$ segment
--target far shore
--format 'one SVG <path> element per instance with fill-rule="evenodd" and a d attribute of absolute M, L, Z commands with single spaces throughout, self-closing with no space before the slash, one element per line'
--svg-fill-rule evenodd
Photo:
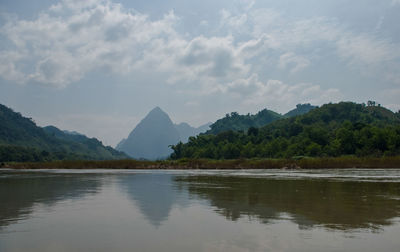
<path fill-rule="evenodd" d="M 82 160 L 64 161 L 37 162 L 0 163 L 0 168 L 23 169 L 180 169 L 184 170 L 195 169 L 325 169 L 368 168 L 400 168 L 400 156 L 390 157 L 369 157 L 363 158 L 349 156 L 351 157 L 321 158 L 312 158 L 282 159 L 246 159 L 224 160 L 198 159 L 164 160 L 158 161 L 122 160 L 86 161 Z"/>

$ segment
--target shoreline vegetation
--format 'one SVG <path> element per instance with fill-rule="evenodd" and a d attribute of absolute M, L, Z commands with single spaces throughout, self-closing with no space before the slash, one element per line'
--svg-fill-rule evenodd
<path fill-rule="evenodd" d="M 152 161 L 130 160 L 131 159 L 121 160 L 89 161 L 84 160 L 66 161 L 36 162 L 20 162 L 0 163 L 0 168 L 21 169 L 139 169 L 166 169 L 177 170 L 181 169 L 185 170 L 196 169 L 264 169 L 335 169 L 358 168 L 400 168 L 400 156 L 390 157 L 359 157 L 345 156 L 347 157 L 323 158 L 310 158 L 306 157 L 297 159 L 243 159 L 223 160 L 201 159 L 188 159 L 170 160 Z"/>

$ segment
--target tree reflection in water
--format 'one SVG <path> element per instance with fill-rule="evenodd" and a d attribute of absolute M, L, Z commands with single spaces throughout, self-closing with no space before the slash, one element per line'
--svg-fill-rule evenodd
<path fill-rule="evenodd" d="M 9 173 L 2 173 L 0 184 L 0 229 L 21 219 L 26 219 L 33 210 L 35 204 L 44 204 L 50 206 L 60 201 L 68 199 L 75 199 L 83 197 L 89 194 L 93 194 L 97 192 L 102 184 L 101 177 L 94 174 L 71 174 L 31 172 L 13 172 Z"/>
<path fill-rule="evenodd" d="M 319 226 L 336 230 L 369 229 L 373 231 L 377 231 L 384 226 L 391 225 L 394 217 L 399 217 L 400 211 L 400 183 L 368 182 L 338 181 L 319 179 L 275 179 L 233 176 L 234 177 L 218 176 L 183 176 L 175 178 L 175 182 L 181 186 L 186 187 L 190 194 L 195 195 L 208 201 L 217 211 L 228 219 L 234 221 L 244 216 L 251 218 L 256 218 L 265 223 L 273 222 L 288 214 L 292 221 L 298 224 L 301 229 Z"/>

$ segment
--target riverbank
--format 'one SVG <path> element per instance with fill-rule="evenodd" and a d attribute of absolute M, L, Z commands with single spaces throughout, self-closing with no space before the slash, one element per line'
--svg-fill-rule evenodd
<path fill-rule="evenodd" d="M 168 160 L 156 161 L 120 160 L 92 161 L 64 161 L 42 162 L 8 163 L 2 164 L 1 168 L 24 169 L 115 169 L 305 169 L 360 168 L 400 168 L 400 156 L 394 157 L 369 158 L 348 157 L 326 158 L 312 158 L 290 159 L 247 159 L 225 160 L 195 159 Z"/>

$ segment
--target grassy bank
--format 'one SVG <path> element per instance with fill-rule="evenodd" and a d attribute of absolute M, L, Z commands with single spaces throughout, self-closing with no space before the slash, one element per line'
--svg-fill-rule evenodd
<path fill-rule="evenodd" d="M 43 162 L 7 163 L 2 165 L 3 168 L 26 169 L 97 169 L 101 168 L 108 169 L 272 169 L 276 168 L 283 169 L 310 169 L 333 168 L 400 168 L 400 156 L 395 157 L 369 158 L 348 157 L 328 158 L 316 158 L 288 159 L 246 159 L 224 160 L 196 159 L 167 160 L 161 161 L 148 161 L 126 160 L 92 161 L 65 161 Z"/>

